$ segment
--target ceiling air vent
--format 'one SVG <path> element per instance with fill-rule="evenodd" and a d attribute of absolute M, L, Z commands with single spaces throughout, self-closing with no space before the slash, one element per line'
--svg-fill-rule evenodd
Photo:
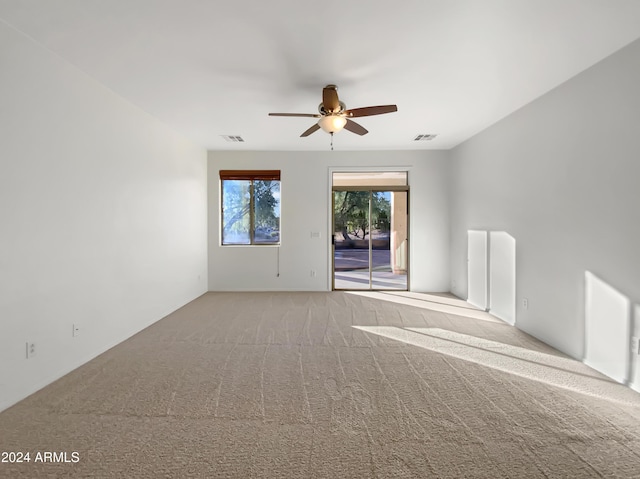
<path fill-rule="evenodd" d="M 221 135 L 226 141 L 231 142 L 244 142 L 244 140 L 241 136 L 235 135 Z"/>
<path fill-rule="evenodd" d="M 438 135 L 436 134 L 418 134 L 414 139 L 414 141 L 427 141 L 432 140 Z"/>

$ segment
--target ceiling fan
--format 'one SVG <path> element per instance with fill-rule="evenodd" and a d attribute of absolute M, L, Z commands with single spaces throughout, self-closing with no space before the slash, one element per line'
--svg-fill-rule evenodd
<path fill-rule="evenodd" d="M 318 122 L 309 128 L 299 136 L 306 137 L 320 129 L 332 135 L 340 130 L 345 129 L 359 135 L 364 135 L 369 132 L 359 124 L 351 120 L 351 118 L 370 116 L 394 112 L 398 111 L 396 105 L 389 105 L 373 106 L 351 109 L 347 110 L 345 104 L 338 99 L 337 86 L 331 84 L 324 87 L 322 91 L 322 103 L 318 106 L 319 113 L 315 114 L 297 113 L 269 113 L 269 116 L 300 117 L 306 117 L 319 118 Z"/>

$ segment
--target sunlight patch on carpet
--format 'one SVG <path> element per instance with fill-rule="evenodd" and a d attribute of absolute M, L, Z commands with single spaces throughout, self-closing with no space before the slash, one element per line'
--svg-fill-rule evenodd
<path fill-rule="evenodd" d="M 391 326 L 352 326 L 357 329 L 467 361 L 524 378 L 595 397 L 633 406 L 640 407 L 640 396 L 628 388 L 596 372 L 578 361 L 563 357 L 538 352 L 523 348 L 437 328 L 409 328 L 405 329 Z"/>
<path fill-rule="evenodd" d="M 497 323 L 508 324 L 484 311 L 478 309 L 466 302 L 458 299 L 421 293 L 406 293 L 379 291 L 349 291 L 346 293 L 370 298 L 429 310 L 439 312 Z"/>

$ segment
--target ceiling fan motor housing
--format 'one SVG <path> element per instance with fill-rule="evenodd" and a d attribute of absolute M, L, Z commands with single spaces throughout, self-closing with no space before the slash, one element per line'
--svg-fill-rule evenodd
<path fill-rule="evenodd" d="M 339 108 L 335 111 L 331 112 L 333 111 L 328 110 L 324 107 L 324 103 L 320 103 L 318 107 L 318 110 L 321 115 L 326 116 L 332 114 L 341 114 L 346 110 L 346 106 L 344 102 L 340 101 L 339 102 Z"/>

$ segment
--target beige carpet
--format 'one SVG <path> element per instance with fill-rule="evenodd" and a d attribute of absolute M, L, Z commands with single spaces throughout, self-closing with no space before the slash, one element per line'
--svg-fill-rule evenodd
<path fill-rule="evenodd" d="M 640 395 L 609 380 L 509 326 L 446 296 L 405 294 L 366 294 L 336 293 L 209 293 L 6 411 L 0 413 L 0 451 L 53 452 L 78 452 L 79 462 L 0 464 L 0 477 L 150 477 L 233 477 L 304 478 L 319 477 L 536 478 L 640 477 Z"/>

